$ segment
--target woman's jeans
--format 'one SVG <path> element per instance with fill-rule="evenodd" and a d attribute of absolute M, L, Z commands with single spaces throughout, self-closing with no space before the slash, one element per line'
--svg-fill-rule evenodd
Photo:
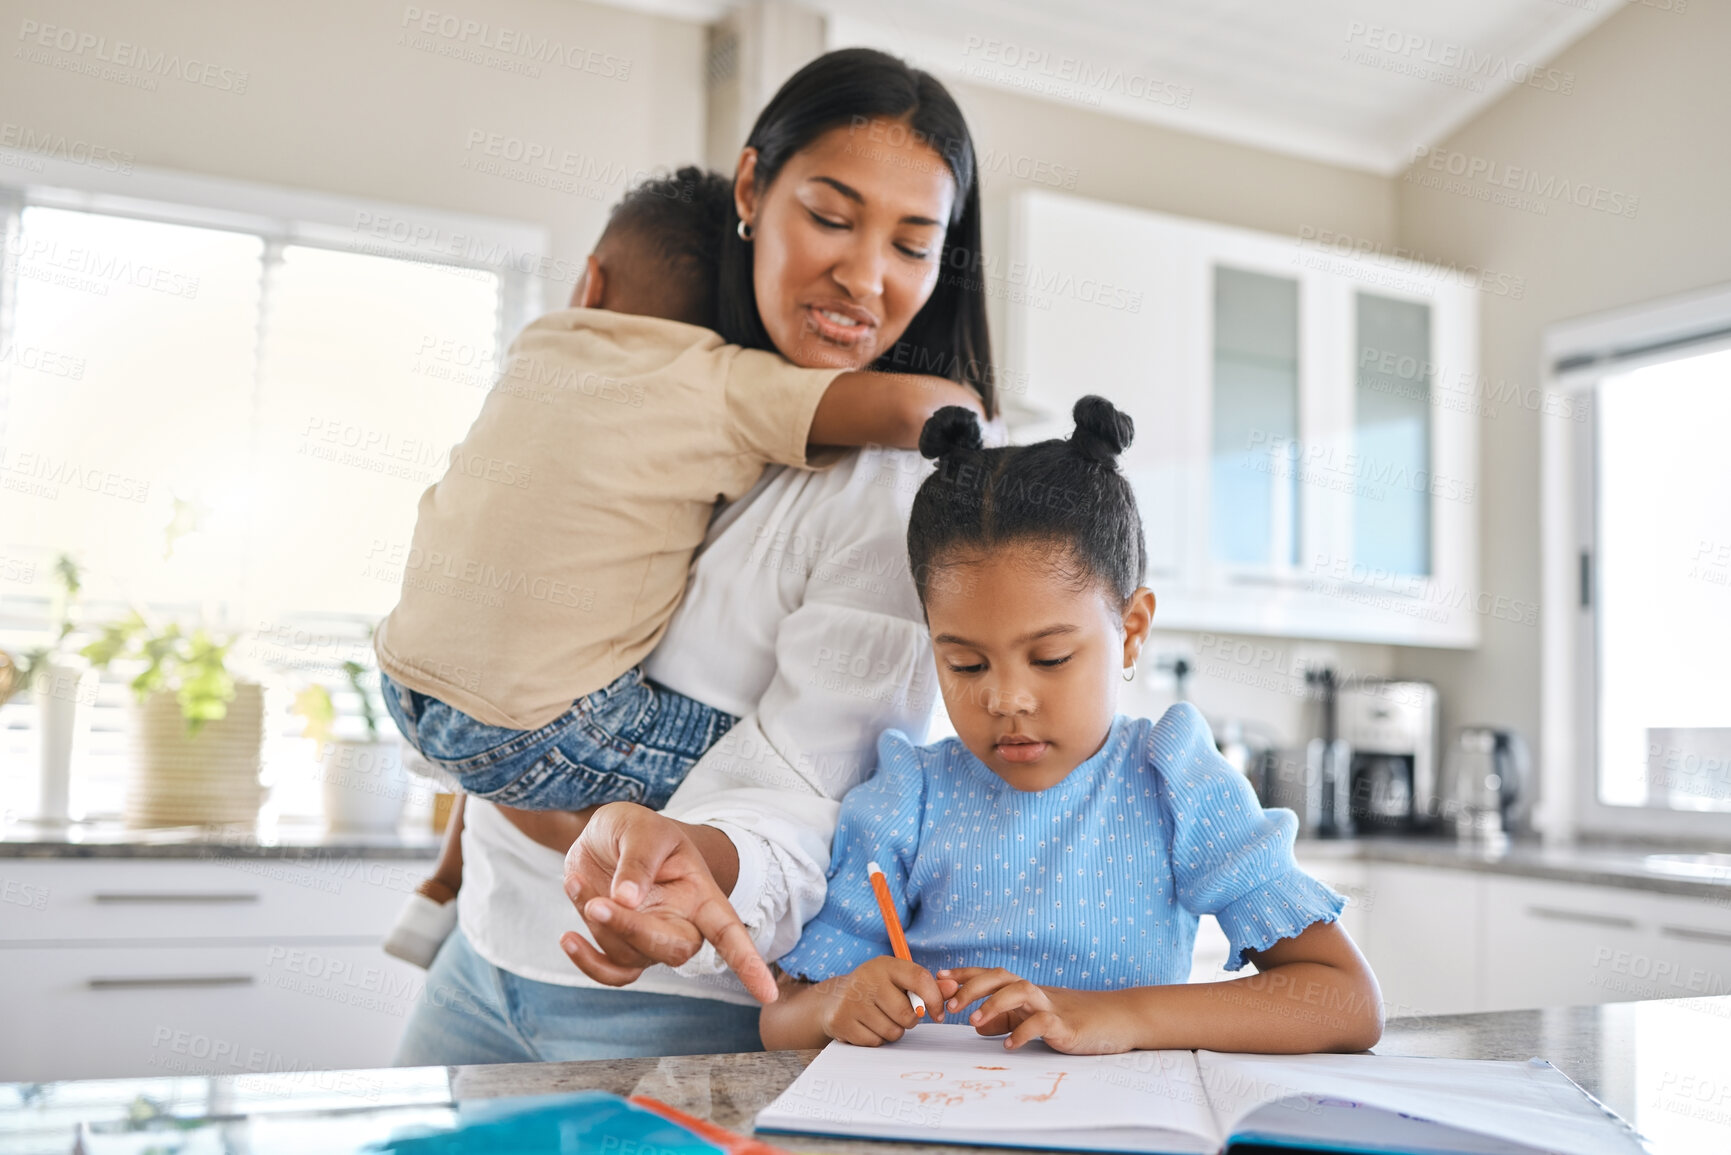
<path fill-rule="evenodd" d="M 454 777 L 464 792 L 507 806 L 535 810 L 575 810 L 614 801 L 636 802 L 659 811 L 695 763 L 738 719 L 645 678 L 640 668 L 634 668 L 605 687 L 575 701 L 563 715 L 537 730 L 526 731 L 489 726 L 433 697 L 409 689 L 380 674 L 385 706 L 410 745 Z"/>
<path fill-rule="evenodd" d="M 761 1050 L 758 1007 L 692 997 L 557 985 L 526 979 L 497 968 L 478 955 L 458 928 L 445 941 L 427 974 L 423 997 L 410 1014 L 395 1060 L 398 1066 L 416 1066 L 578 1060 Z"/>

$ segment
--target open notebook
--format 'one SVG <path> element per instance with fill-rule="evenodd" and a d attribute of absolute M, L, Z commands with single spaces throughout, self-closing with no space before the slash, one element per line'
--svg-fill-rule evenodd
<path fill-rule="evenodd" d="M 1066 1056 L 1037 1043 L 1013 1053 L 962 1024 L 922 1024 L 895 1044 L 871 1049 L 832 1042 L 784 1093 L 756 1117 L 761 1131 L 1075 1150 L 1210 1155 L 1256 1144 L 1316 1151 L 1438 1155 L 1640 1155 L 1646 1148 L 1630 1128 L 1548 1063 L 1386 1057 L 1373 1055 L 1267 1056 L 1160 1050 L 1096 1057 Z"/>

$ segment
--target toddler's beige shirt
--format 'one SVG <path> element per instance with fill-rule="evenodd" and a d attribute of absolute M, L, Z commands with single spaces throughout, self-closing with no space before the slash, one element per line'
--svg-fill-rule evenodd
<path fill-rule="evenodd" d="M 533 321 L 512 345 L 507 366 L 465 439 L 452 449 L 447 474 L 423 494 L 411 543 L 404 554 L 401 600 L 374 635 L 381 668 L 401 685 L 435 697 L 490 726 L 537 729 L 644 660 L 659 640 L 684 591 L 689 567 L 717 501 L 741 496 L 771 462 L 805 467 L 808 432 L 819 400 L 840 369 L 799 369 L 775 354 L 728 345 L 711 330 L 668 320 L 593 309 L 567 309 Z"/>

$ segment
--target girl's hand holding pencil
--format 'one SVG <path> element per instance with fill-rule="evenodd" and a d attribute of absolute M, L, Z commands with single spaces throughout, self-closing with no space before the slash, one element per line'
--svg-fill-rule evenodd
<path fill-rule="evenodd" d="M 918 995 L 927 1006 L 941 1009 L 943 1000 L 938 980 L 920 965 L 890 956 L 877 956 L 850 973 L 820 982 L 812 989 L 823 999 L 818 1019 L 825 1036 L 859 1046 L 876 1046 L 899 1039 L 926 1015 L 914 1008 L 909 995 Z M 931 1016 L 941 1020 L 941 1010 Z"/>

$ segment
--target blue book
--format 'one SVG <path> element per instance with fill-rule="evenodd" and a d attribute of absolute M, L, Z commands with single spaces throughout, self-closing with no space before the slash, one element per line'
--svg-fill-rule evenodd
<path fill-rule="evenodd" d="M 1156 1050 L 1104 1056 L 1065 1056 L 1036 1043 L 1013 1053 L 961 1024 L 921 1024 L 896 1043 L 872 1049 L 832 1042 L 793 1084 L 755 1119 L 760 1132 L 1152 1155 L 1235 1155 L 1279 1151 L 1396 1155 L 1643 1155 L 1645 1144 L 1630 1127 L 1548 1063 L 1388 1057 L 1371 1054 L 1278 1056 Z"/>
<path fill-rule="evenodd" d="M 721 1155 L 767 1148 L 692 1121 L 706 1136 L 668 1117 L 662 1105 L 628 1100 L 604 1091 L 561 1094 L 313 1111 L 267 1111 L 229 1116 L 184 1117 L 148 1112 L 123 1120 L 83 1123 L 79 1129 L 77 1155 L 217 1155 L 240 1150 L 255 1155 L 319 1152 L 329 1155 L 482 1155 L 619 1155 L 633 1152 L 660 1155 Z"/>

